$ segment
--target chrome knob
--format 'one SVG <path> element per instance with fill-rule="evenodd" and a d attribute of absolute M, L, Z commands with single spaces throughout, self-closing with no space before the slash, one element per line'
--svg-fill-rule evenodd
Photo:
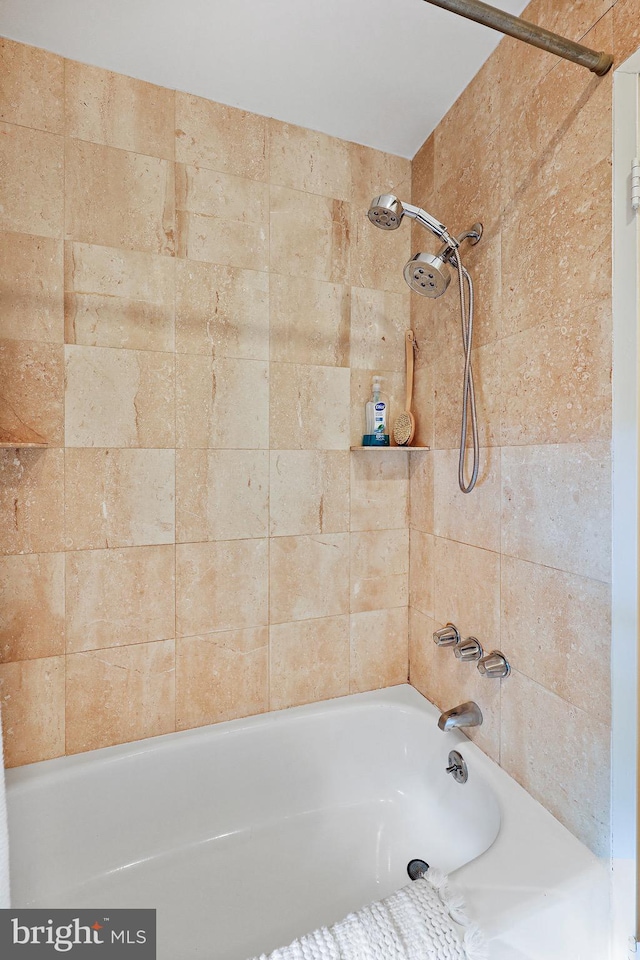
<path fill-rule="evenodd" d="M 460 641 L 460 635 L 458 630 L 453 624 L 449 623 L 445 627 L 433 633 L 433 640 L 437 646 L 444 647 L 457 646 Z"/>
<path fill-rule="evenodd" d="M 456 658 L 464 662 L 470 662 L 479 661 L 483 655 L 483 650 L 479 641 L 474 637 L 469 637 L 465 640 L 462 640 L 455 648 L 454 653 Z"/>
<path fill-rule="evenodd" d="M 499 651 L 491 651 L 489 654 L 481 658 L 477 664 L 477 668 L 481 675 L 490 678 L 496 678 L 500 679 L 508 677 L 511 671 L 510 665 L 504 655 Z"/>

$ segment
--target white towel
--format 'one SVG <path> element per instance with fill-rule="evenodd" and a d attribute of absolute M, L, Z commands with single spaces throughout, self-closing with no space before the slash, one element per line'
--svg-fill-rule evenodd
<path fill-rule="evenodd" d="M 269 956 L 263 954 L 253 960 L 488 960 L 488 950 L 484 938 L 475 924 L 471 923 L 464 913 L 462 898 L 451 892 L 446 875 L 431 868 L 425 876 L 402 888 L 385 900 L 373 903 L 329 928 L 324 927 L 293 942 L 290 946 L 273 951 Z"/>
<path fill-rule="evenodd" d="M 8 828 L 4 770 L 2 739 L 1 710 L 0 712 L 0 908 L 9 908 L 10 904 Z"/>

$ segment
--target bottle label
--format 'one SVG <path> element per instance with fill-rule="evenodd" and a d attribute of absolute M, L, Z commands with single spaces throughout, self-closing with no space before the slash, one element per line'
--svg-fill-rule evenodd
<path fill-rule="evenodd" d="M 386 434 L 386 404 L 383 402 L 379 402 L 375 404 L 374 421 L 374 433 L 382 434 Z"/>

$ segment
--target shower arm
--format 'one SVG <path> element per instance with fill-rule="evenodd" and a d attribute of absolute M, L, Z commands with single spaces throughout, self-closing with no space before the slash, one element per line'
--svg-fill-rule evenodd
<path fill-rule="evenodd" d="M 427 2 L 481 24 L 585 67 L 599 76 L 605 75 L 610 69 L 613 63 L 613 57 L 609 54 L 596 51 L 551 32 L 539 26 L 478 0 L 424 0 Z"/>
<path fill-rule="evenodd" d="M 444 242 L 448 246 L 455 250 L 459 245 L 458 241 L 449 235 L 445 225 L 438 221 L 423 209 L 403 201 L 402 206 L 403 215 L 415 220 Z"/>

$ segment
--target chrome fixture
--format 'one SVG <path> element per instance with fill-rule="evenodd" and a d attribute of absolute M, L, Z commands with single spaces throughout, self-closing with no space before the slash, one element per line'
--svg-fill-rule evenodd
<path fill-rule="evenodd" d="M 424 876 L 427 872 L 429 868 L 429 864 L 425 861 L 420 859 L 412 859 L 407 866 L 407 872 L 410 878 L 414 881 Z"/>
<path fill-rule="evenodd" d="M 446 769 L 446 773 L 451 774 L 457 783 L 463 784 L 467 782 L 468 776 L 468 767 L 461 754 L 455 750 L 451 750 L 448 756 L 448 765 Z"/>
<path fill-rule="evenodd" d="M 477 638 L 473 637 L 469 637 L 465 640 L 460 642 L 455 648 L 454 653 L 456 658 L 464 662 L 475 662 L 480 660 L 483 656 L 483 650 L 481 645 Z"/>
<path fill-rule="evenodd" d="M 466 702 L 441 714 L 438 723 L 439 728 L 444 731 L 448 731 L 455 728 L 477 726 L 481 725 L 483 721 L 482 713 L 478 705 L 474 702 Z"/>
<path fill-rule="evenodd" d="M 511 671 L 510 665 L 506 658 L 500 651 L 494 650 L 479 660 L 477 664 L 477 668 L 481 675 L 490 678 L 495 678 L 502 679 L 508 677 Z"/>
<path fill-rule="evenodd" d="M 460 642 L 460 635 L 458 630 L 454 624 L 448 623 L 446 626 L 433 633 L 433 640 L 437 646 L 444 647 L 457 646 Z"/>
<path fill-rule="evenodd" d="M 549 31 L 541 27 L 478 0 L 425 0 L 432 4 L 520 40 L 585 67 L 599 76 L 606 74 L 613 64 L 613 57 L 603 52 L 598 52 Z"/>
<path fill-rule="evenodd" d="M 482 223 L 477 223 L 456 238 L 451 235 L 444 224 L 437 220 L 423 209 L 401 201 L 394 195 L 386 194 L 373 198 L 368 213 L 369 219 L 375 226 L 385 230 L 397 230 L 405 216 L 415 220 L 443 241 L 443 246 L 435 255 L 419 252 L 404 266 L 404 276 L 407 283 L 414 292 L 433 299 L 440 297 L 447 291 L 451 278 L 450 266 L 457 270 L 458 276 L 464 361 L 462 417 L 458 480 L 462 493 L 470 493 L 476 484 L 479 468 L 479 443 L 473 374 L 471 362 L 474 304 L 473 282 L 470 275 L 462 263 L 459 249 L 462 242 L 468 240 L 475 245 L 481 240 L 483 230 Z M 473 457 L 471 477 L 468 483 L 465 478 L 465 464 L 469 414 L 471 418 Z M 465 291 L 465 283 L 468 289 L 468 300 Z"/>

